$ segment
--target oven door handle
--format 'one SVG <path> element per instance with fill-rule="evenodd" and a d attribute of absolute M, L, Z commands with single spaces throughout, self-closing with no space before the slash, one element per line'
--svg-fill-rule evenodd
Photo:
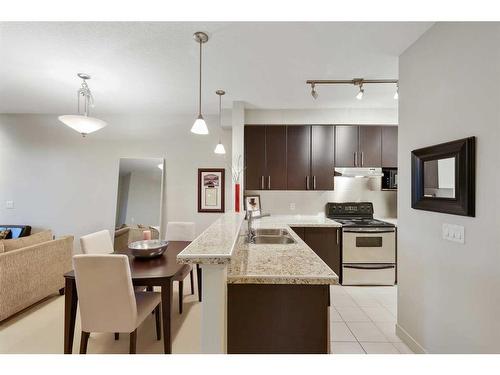
<path fill-rule="evenodd" d="M 369 234 L 376 233 L 391 233 L 395 232 L 395 228 L 386 228 L 382 229 L 378 228 L 374 229 L 368 228 L 344 228 L 342 229 L 344 233 L 371 233 Z"/>
<path fill-rule="evenodd" d="M 395 268 L 395 264 L 383 264 L 377 265 L 373 264 L 369 265 L 360 265 L 344 264 L 343 267 L 345 268 L 356 269 L 371 270 L 390 269 Z"/>

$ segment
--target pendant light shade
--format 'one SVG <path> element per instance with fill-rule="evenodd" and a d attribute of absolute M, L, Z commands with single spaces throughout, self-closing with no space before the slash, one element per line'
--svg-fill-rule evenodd
<path fill-rule="evenodd" d="M 78 105 L 77 107 L 78 115 L 62 115 L 58 117 L 61 122 L 78 132 L 84 137 L 88 134 L 92 133 L 101 129 L 107 125 L 105 121 L 89 116 L 90 108 L 94 106 L 94 99 L 89 87 L 88 86 L 86 81 L 90 79 L 90 75 L 83 73 L 78 73 L 77 76 L 83 80 L 81 87 L 77 92 L 77 97 Z M 83 109 L 81 110 L 80 102 L 83 97 Z"/>
<path fill-rule="evenodd" d="M 193 125 L 190 131 L 195 134 L 199 134 L 204 135 L 209 134 L 208 128 L 204 119 L 201 112 L 202 96 L 202 45 L 208 41 L 208 34 L 201 32 L 196 32 L 193 36 L 195 41 L 199 44 L 199 93 L 198 112 L 198 116 Z"/>
<path fill-rule="evenodd" d="M 214 151 L 214 153 L 219 154 L 225 154 L 226 152 L 223 144 L 222 143 L 218 143 Z"/>
<path fill-rule="evenodd" d="M 84 136 L 99 130 L 106 126 L 108 124 L 104 121 L 96 118 L 83 115 L 63 115 L 58 117 L 59 120 L 66 125 Z"/>
<path fill-rule="evenodd" d="M 221 104 L 222 96 L 226 94 L 224 90 L 217 90 L 216 93 L 219 97 L 219 115 L 218 119 L 219 123 L 219 140 L 214 151 L 214 153 L 219 154 L 225 154 L 226 152 L 224 146 L 221 141 L 221 134 L 222 130 L 221 119 Z"/>
<path fill-rule="evenodd" d="M 208 128 L 204 119 L 201 113 L 195 121 L 191 129 L 191 133 L 203 135 L 209 134 Z"/>

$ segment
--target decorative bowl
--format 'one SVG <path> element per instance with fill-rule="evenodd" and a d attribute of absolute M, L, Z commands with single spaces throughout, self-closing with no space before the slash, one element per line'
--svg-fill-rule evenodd
<path fill-rule="evenodd" d="M 131 251 L 132 255 L 137 258 L 153 258 L 161 256 L 166 250 L 168 246 L 169 242 L 164 240 L 142 240 L 140 241 L 136 241 L 129 244 L 128 247 Z"/>

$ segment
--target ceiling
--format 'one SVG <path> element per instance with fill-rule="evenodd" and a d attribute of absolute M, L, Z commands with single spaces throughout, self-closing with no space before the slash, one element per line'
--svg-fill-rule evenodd
<path fill-rule="evenodd" d="M 198 65 L 198 46 L 191 37 L 195 31 L 206 31 L 210 38 L 203 51 L 204 66 L 203 113 L 217 114 L 218 100 L 215 91 L 220 88 L 226 90 L 223 107 L 231 107 L 231 101 L 244 100 L 248 108 L 279 109 L 350 108 L 396 108 L 398 103 L 393 99 L 394 85 L 365 85 L 365 98 L 359 101 L 354 98 L 357 90 L 354 86 L 318 86 L 318 100 L 312 99 L 309 87 L 304 84 L 307 79 L 349 79 L 357 77 L 380 79 L 398 78 L 398 56 L 427 30 L 433 23 L 403 22 L 354 22 L 300 23 L 277 22 L 267 23 L 121 22 L 28 22 L 14 23 L 2 22 L 0 26 L 0 113 L 40 113 L 65 114 L 76 112 L 76 93 L 81 81 L 75 76 L 78 71 L 92 75 L 89 85 L 94 94 L 96 102 L 93 114 L 161 113 L 178 114 L 197 113 Z"/>

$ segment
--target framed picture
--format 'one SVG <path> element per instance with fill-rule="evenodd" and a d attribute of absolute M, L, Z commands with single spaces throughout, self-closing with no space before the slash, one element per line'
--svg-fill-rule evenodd
<path fill-rule="evenodd" d="M 261 208 L 260 197 L 259 195 L 245 195 L 244 200 L 244 205 L 245 211 L 249 211 L 252 212 L 252 216 L 260 216 L 261 212 Z"/>
<path fill-rule="evenodd" d="M 220 213 L 225 212 L 225 169 L 206 169 L 198 168 L 198 212 L 207 212 Z"/>

